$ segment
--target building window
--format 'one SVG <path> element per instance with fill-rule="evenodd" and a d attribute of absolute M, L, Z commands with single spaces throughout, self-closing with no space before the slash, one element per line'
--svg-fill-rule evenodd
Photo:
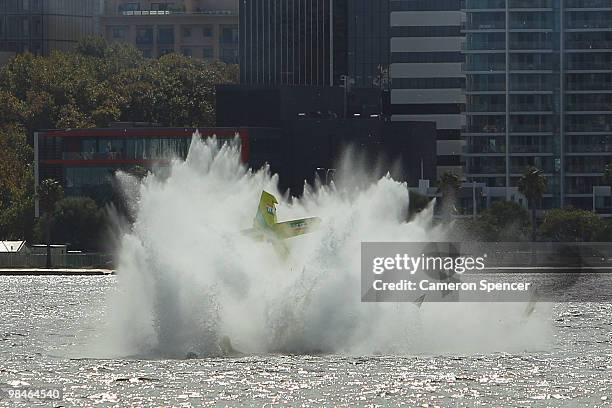
<path fill-rule="evenodd" d="M 42 32 L 42 18 L 40 17 L 32 17 L 32 33 L 33 37 L 38 38 L 42 37 L 43 33 Z"/>
<path fill-rule="evenodd" d="M 206 38 L 214 36 L 213 35 L 213 26 L 209 25 L 206 25 L 202 27 L 203 35 L 203 37 L 207 37 Z"/>
<path fill-rule="evenodd" d="M 118 39 L 122 40 L 126 39 L 127 35 L 127 31 L 126 27 L 119 27 L 115 26 L 117 27 L 112 27 L 112 38 L 114 39 Z"/>
<path fill-rule="evenodd" d="M 172 26 L 160 26 L 158 30 L 158 43 L 163 44 L 173 44 L 174 42 L 174 27 Z"/>
<path fill-rule="evenodd" d="M 203 58 L 206 59 L 210 59 L 214 58 L 214 49 L 211 47 L 207 47 L 203 48 Z"/>
<path fill-rule="evenodd" d="M 190 38 L 192 35 L 192 28 L 189 26 L 185 26 L 181 27 L 181 34 L 183 38 Z"/>
<path fill-rule="evenodd" d="M 173 53 L 175 51 L 171 48 L 161 48 L 159 54 L 161 56 Z"/>
<path fill-rule="evenodd" d="M 224 63 L 231 64 L 237 64 L 238 62 L 238 50 L 236 49 L 232 49 L 224 48 L 221 53 L 221 59 Z"/>
<path fill-rule="evenodd" d="M 150 49 L 142 49 L 140 50 L 142 53 L 143 57 L 148 58 L 152 58 L 152 50 Z"/>
<path fill-rule="evenodd" d="M 136 32 L 136 43 L 139 44 L 152 44 L 153 40 L 153 30 L 151 26 L 138 26 Z"/>
<path fill-rule="evenodd" d="M 118 10 L 120 13 L 128 11 L 139 11 L 140 9 L 140 4 L 135 2 L 131 2 L 129 3 L 125 3 L 121 4 L 118 6 Z"/>
<path fill-rule="evenodd" d="M 192 57 L 192 49 L 190 48 L 182 48 L 181 51 L 182 54 L 187 57 Z"/>
<path fill-rule="evenodd" d="M 156 11 L 166 11 L 170 10 L 174 7 L 174 3 L 151 3 L 151 10 Z"/>
<path fill-rule="evenodd" d="M 239 33 L 238 26 L 236 25 L 233 25 L 229 26 L 223 26 L 222 29 L 221 42 L 227 44 L 237 44 L 239 40 Z"/>

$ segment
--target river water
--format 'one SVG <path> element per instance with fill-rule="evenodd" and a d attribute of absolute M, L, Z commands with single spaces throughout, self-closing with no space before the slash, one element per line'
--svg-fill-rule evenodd
<path fill-rule="evenodd" d="M 552 328 L 546 344 L 539 349 L 507 353 L 438 354 L 349 356 L 340 354 L 303 355 L 265 354 L 220 358 L 169 359 L 96 358 L 87 350 L 91 337 L 105 340 L 101 331 L 104 305 L 108 296 L 116 287 L 116 277 L 0 277 L 0 387 L 62 387 L 64 400 L 40 403 L 47 406 L 308 406 L 424 406 L 431 407 L 516 406 L 612 406 L 612 305 L 608 303 L 575 303 L 555 304 L 550 313 Z M 1 400 L 0 406 L 31 406 L 33 401 L 20 402 Z"/>

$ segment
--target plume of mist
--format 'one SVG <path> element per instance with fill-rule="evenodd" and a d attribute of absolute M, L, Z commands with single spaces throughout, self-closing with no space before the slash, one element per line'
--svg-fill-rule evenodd
<path fill-rule="evenodd" d="M 169 174 L 163 179 L 150 174 L 140 182 L 127 174 L 119 176 L 135 220 L 131 228 L 123 228 L 118 247 L 118 290 L 109 300 L 108 326 L 105 332 L 105 352 L 126 356 L 176 357 L 217 355 L 220 351 L 219 343 L 227 335 L 235 348 L 246 353 L 286 352 L 297 353 L 322 352 L 359 354 L 384 353 L 449 353 L 493 350 L 508 351 L 541 346 L 547 328 L 536 314 L 527 321 L 521 317 L 525 305 L 507 304 L 490 305 L 480 304 L 394 304 L 360 303 L 360 245 L 362 241 L 444 241 L 446 235 L 443 227 L 432 225 L 433 209 L 432 205 L 407 222 L 409 193 L 406 184 L 393 180 L 389 175 L 373 180 L 369 170 L 346 159 L 338 166 L 339 170 L 330 186 L 307 186 L 302 197 L 283 197 L 278 190 L 278 178 L 266 168 L 251 170 L 241 164 L 239 146 L 230 143 L 220 146 L 216 139 L 203 140 L 195 134 L 187 160 L 173 160 Z M 254 241 L 240 232 L 250 227 L 263 189 L 279 197 L 279 221 L 315 215 L 323 220 L 317 232 L 288 240 L 291 250 L 288 260 L 281 260 L 270 243 Z"/>

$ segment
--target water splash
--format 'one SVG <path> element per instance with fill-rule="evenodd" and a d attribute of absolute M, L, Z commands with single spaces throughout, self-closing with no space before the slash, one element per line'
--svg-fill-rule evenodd
<path fill-rule="evenodd" d="M 322 226 L 317 232 L 290 240 L 291 252 L 288 261 L 279 260 L 272 246 L 263 242 L 254 242 L 239 232 L 251 226 L 261 191 L 265 189 L 280 198 L 277 176 L 271 175 L 267 168 L 251 171 L 241 164 L 239 147 L 229 144 L 220 147 L 215 139 L 203 140 L 196 134 L 186 160 L 173 160 L 169 175 L 163 179 L 150 175 L 135 188 L 134 179 L 124 174 L 119 177 L 132 201 L 128 207 L 135 209 L 135 224 L 121 239 L 119 253 L 118 293 L 111 299 L 110 327 L 105 336 L 106 343 L 118 354 L 174 357 L 216 355 L 223 336 L 228 336 L 236 349 L 249 353 L 283 352 L 402 353 L 475 351 L 523 349 L 541 343 L 543 328 L 536 316 L 527 324 L 521 320 L 522 305 L 425 304 L 421 309 L 412 304 L 366 304 L 360 302 L 360 242 L 365 241 L 444 241 L 445 234 L 442 228 L 432 226 L 432 207 L 407 223 L 408 195 L 406 185 L 387 177 L 359 185 L 359 180 L 368 180 L 368 173 L 345 160 L 335 185 L 307 187 L 302 198 L 283 197 L 279 206 L 279 220 L 310 216 L 322 217 Z"/>

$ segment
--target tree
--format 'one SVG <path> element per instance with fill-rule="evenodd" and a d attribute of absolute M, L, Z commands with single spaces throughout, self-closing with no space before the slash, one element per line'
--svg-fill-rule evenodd
<path fill-rule="evenodd" d="M 511 201 L 496 201 L 487 209 L 480 214 L 479 221 L 488 227 L 491 234 L 490 238 L 494 241 L 523 241 L 529 238 L 529 231 L 531 226 L 529 213 L 520 205 Z"/>
<path fill-rule="evenodd" d="M 519 181 L 518 187 L 519 191 L 526 197 L 531 208 L 531 215 L 532 231 L 531 240 L 535 242 L 537 229 L 536 220 L 536 203 L 541 199 L 547 188 L 547 184 L 545 176 L 542 175 L 540 170 L 530 165 L 525 171 Z"/>
<path fill-rule="evenodd" d="M 74 52 L 53 52 L 48 56 L 36 56 L 29 53 L 20 53 L 0 68 L 0 238 L 26 239 L 32 236 L 34 222 L 33 153 L 33 132 L 39 129 L 105 127 L 116 121 L 151 122 L 169 126 L 191 126 L 198 127 L 215 126 L 215 88 L 217 84 L 238 82 L 238 66 L 216 62 L 210 63 L 174 54 L 155 59 L 144 58 L 141 52 L 132 45 L 121 43 L 109 43 L 98 36 L 81 40 Z"/>
<path fill-rule="evenodd" d="M 32 158 L 33 154 L 32 149 L 27 142 L 27 138 L 23 129 L 14 126 L 0 128 L 0 239 L 28 240 L 32 238 L 34 207 L 33 192 L 34 188 Z"/>
<path fill-rule="evenodd" d="M 547 212 L 540 228 L 540 234 L 547 239 L 558 242 L 586 242 L 599 240 L 606 229 L 606 224 L 600 217 L 591 212 L 573 208 L 567 208 L 563 209 L 554 209 Z"/>
<path fill-rule="evenodd" d="M 53 214 L 56 203 L 62 199 L 63 195 L 63 190 L 61 184 L 52 179 L 46 179 L 39 185 L 38 190 L 39 203 L 40 209 L 43 214 L 45 225 L 45 239 L 47 248 L 46 261 L 46 267 L 51 268 L 51 226 L 53 218 Z"/>
<path fill-rule="evenodd" d="M 442 214 L 445 219 L 450 220 L 451 214 L 454 208 L 454 205 L 457 193 L 461 185 L 460 177 L 454 173 L 450 172 L 443 173 L 438 181 L 438 191 L 442 196 Z"/>
<path fill-rule="evenodd" d="M 53 214 L 54 221 L 52 228 L 53 235 L 56 239 L 69 244 L 72 249 L 87 250 L 96 250 L 100 248 L 100 239 L 103 226 L 103 212 L 91 198 L 85 197 L 67 197 L 57 202 Z"/>

